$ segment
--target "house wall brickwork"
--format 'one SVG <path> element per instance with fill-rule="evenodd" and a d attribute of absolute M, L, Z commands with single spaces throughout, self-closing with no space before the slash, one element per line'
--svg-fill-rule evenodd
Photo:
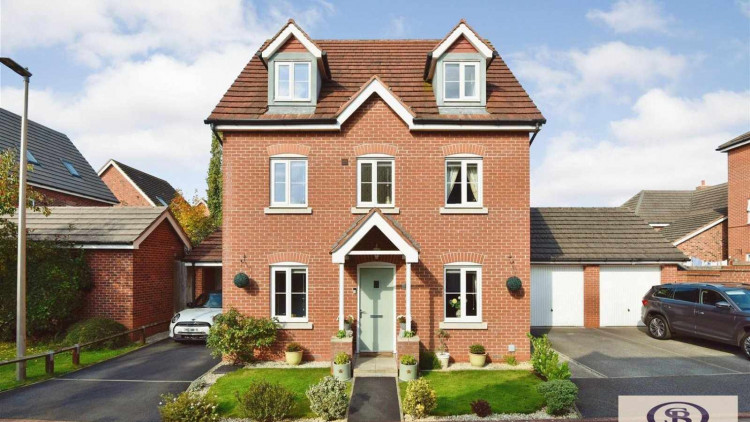
<path fill-rule="evenodd" d="M 120 202 L 119 206 L 152 206 L 148 199 L 144 197 L 122 173 L 112 165 L 111 165 L 102 173 L 100 177 Z"/>
<path fill-rule="evenodd" d="M 750 253 L 750 224 L 748 224 L 748 200 L 750 200 L 750 144 L 728 151 L 728 236 L 729 240 L 728 251 L 730 259 L 735 260 L 739 263 L 750 264 L 746 260 L 746 255 Z"/>
<path fill-rule="evenodd" d="M 48 201 L 46 205 L 51 206 L 101 206 L 105 207 L 112 206 L 113 204 L 105 202 L 64 193 L 38 187 L 32 187 L 32 189 L 44 195 Z"/>
<path fill-rule="evenodd" d="M 727 222 L 725 221 L 717 225 L 676 246 L 689 257 L 693 257 L 710 262 L 717 262 L 726 260 L 728 251 L 727 232 Z"/>
<path fill-rule="evenodd" d="M 488 325 L 487 330 L 450 330 L 449 349 L 456 360 L 468 360 L 468 346 L 473 343 L 484 343 L 491 357 L 506 355 L 509 344 L 515 344 L 519 360 L 529 359 L 529 344 L 526 336 L 530 323 L 529 155 L 528 132 L 410 132 L 402 120 L 379 98 L 371 98 L 349 119 L 340 132 L 225 132 L 223 147 L 224 195 L 223 230 L 223 288 L 225 309 L 233 307 L 248 315 L 270 317 L 270 271 L 268 255 L 281 252 L 294 252 L 308 255 L 308 312 L 312 330 L 284 330 L 274 355 L 280 358 L 285 342 L 299 341 L 307 350 L 306 359 L 328 359 L 331 351 L 330 337 L 338 330 L 338 265 L 332 263 L 330 251 L 333 244 L 358 216 L 351 214 L 351 207 L 356 206 L 356 152 L 363 144 L 385 144 L 395 146 L 398 152 L 395 161 L 395 206 L 400 208 L 400 214 L 394 216 L 421 245 L 419 263 L 412 265 L 412 316 L 423 348 L 435 349 L 438 344 L 434 334 L 443 318 L 444 255 L 450 253 L 475 253 L 484 255 L 482 282 L 483 319 Z M 269 205 L 269 163 L 268 150 L 271 145 L 291 143 L 309 146 L 308 169 L 308 203 L 314 212 L 303 215 L 265 215 L 263 209 Z M 454 144 L 474 144 L 483 147 L 484 204 L 490 211 L 484 215 L 440 215 L 439 208 L 444 205 L 445 163 L 444 147 Z M 375 261 L 374 257 L 352 257 L 345 266 L 345 314 L 357 315 L 357 263 Z M 378 262 L 393 260 L 397 265 L 397 313 L 405 314 L 405 268 L 403 257 L 381 257 Z M 504 281 L 513 274 L 524 280 L 524 291 L 517 295 L 509 294 Z M 245 271 L 253 281 L 249 288 L 239 289 L 232 282 L 234 274 Z"/>
<path fill-rule="evenodd" d="M 86 251 L 85 255 L 90 271 L 92 282 L 92 287 L 85 297 L 85 302 L 82 314 L 85 318 L 96 317 L 103 317 L 115 320 L 129 328 L 133 328 L 133 257 L 132 250 L 118 250 L 96 249 Z"/>
<path fill-rule="evenodd" d="M 588 328 L 599 327 L 600 323 L 600 277 L 600 267 L 597 265 L 588 265 L 583 267 L 584 273 L 584 326 Z"/>

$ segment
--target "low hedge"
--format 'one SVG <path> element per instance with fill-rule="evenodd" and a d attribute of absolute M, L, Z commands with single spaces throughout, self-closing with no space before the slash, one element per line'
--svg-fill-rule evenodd
<path fill-rule="evenodd" d="M 127 331 L 125 326 L 113 320 L 97 317 L 84 320 L 74 324 L 69 328 L 64 341 L 65 345 L 70 345 L 86 343 Z M 129 335 L 123 335 L 112 339 L 89 346 L 90 349 L 114 349 L 122 347 L 130 343 Z"/>

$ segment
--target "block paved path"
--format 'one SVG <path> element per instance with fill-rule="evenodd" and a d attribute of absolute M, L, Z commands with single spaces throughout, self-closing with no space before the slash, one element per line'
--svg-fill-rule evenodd
<path fill-rule="evenodd" d="M 354 387 L 349 407 L 348 422 L 399 422 L 401 419 L 399 400 L 397 389 L 397 382 L 395 377 L 356 377 L 354 383 Z"/>

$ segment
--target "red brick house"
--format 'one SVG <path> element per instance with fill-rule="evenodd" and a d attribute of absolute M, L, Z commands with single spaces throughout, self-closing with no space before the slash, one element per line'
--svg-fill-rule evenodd
<path fill-rule="evenodd" d="M 545 120 L 492 45 L 462 21 L 441 40 L 313 40 L 291 20 L 251 59 L 206 121 L 222 137 L 224 187 L 222 247 L 224 304 L 250 315 L 279 318 L 283 341 L 300 341 L 308 359 L 330 359 L 332 336 L 344 326 L 344 316 L 356 316 L 354 349 L 359 352 L 393 352 L 399 349 L 397 315 L 405 315 L 407 329 L 416 330 L 422 348 L 436 349 L 435 331 L 440 328 L 450 331 L 449 349 L 456 360 L 466 360 L 470 343 L 483 343 L 494 360 L 514 350 L 520 359 L 528 359 L 530 252 L 529 233 L 529 146 Z M 253 280 L 248 288 L 238 288 L 232 283 L 236 274 L 243 272 Z M 520 277 L 526 290 L 510 292 L 505 281 L 512 276 Z"/>
<path fill-rule="evenodd" d="M 174 197 L 177 191 L 170 183 L 162 179 L 112 159 L 110 159 L 98 172 L 99 176 L 117 198 L 120 206 L 168 206 Z"/>
<path fill-rule="evenodd" d="M 222 232 L 220 228 L 208 236 L 186 254 L 183 260 L 184 264 L 188 267 L 188 285 L 192 287 L 192 291 L 191 300 L 196 297 L 205 292 L 222 290 Z"/>
<path fill-rule="evenodd" d="M 726 153 L 728 158 L 728 184 L 729 188 L 728 197 L 729 210 L 728 217 L 728 254 L 731 261 L 737 264 L 750 264 L 750 132 L 747 132 L 719 146 L 718 151 Z"/>

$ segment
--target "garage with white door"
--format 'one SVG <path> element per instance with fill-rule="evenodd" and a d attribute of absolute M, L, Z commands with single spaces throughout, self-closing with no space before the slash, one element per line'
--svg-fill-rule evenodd
<path fill-rule="evenodd" d="M 640 320 L 641 314 L 642 299 L 652 286 L 661 284 L 661 266 L 647 266 L 636 265 L 632 266 L 600 266 L 600 326 L 630 326 L 643 325 Z"/>
<path fill-rule="evenodd" d="M 574 265 L 534 265 L 531 269 L 531 325 L 535 327 L 570 326 L 583 326 L 584 320 L 584 309 L 583 304 L 584 292 L 583 267 Z"/>

